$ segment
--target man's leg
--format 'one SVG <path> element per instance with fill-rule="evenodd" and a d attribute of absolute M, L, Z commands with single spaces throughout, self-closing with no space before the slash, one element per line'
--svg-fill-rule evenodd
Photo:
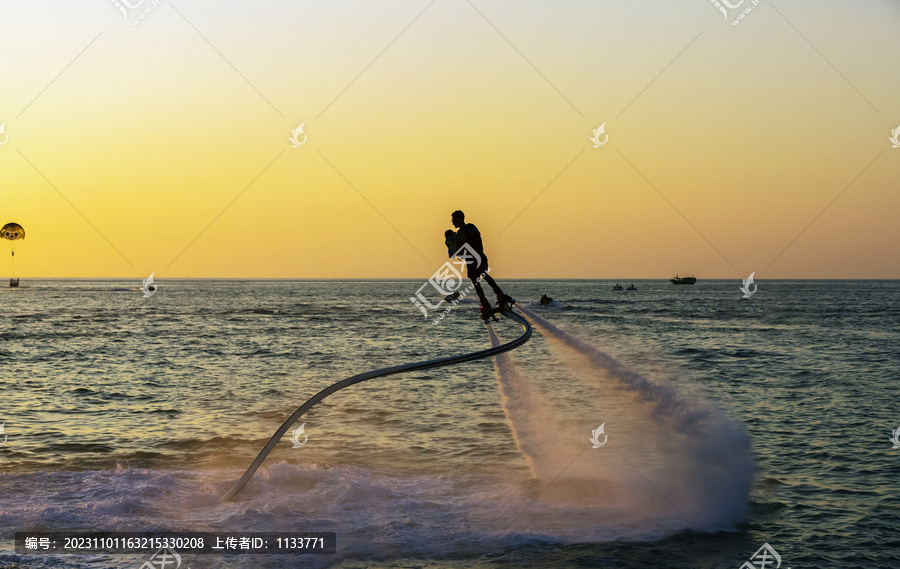
<path fill-rule="evenodd" d="M 493 310 L 491 303 L 487 299 L 483 290 L 480 284 L 476 279 L 472 279 L 474 286 L 476 292 L 479 298 L 481 303 L 481 307 L 480 311 L 482 318 L 488 318 L 492 314 Z"/>
<path fill-rule="evenodd" d="M 483 279 L 490 285 L 497 297 L 498 305 L 502 307 L 512 304 L 514 301 L 511 297 L 505 294 L 491 277 L 486 273 L 484 273 Z"/>
<path fill-rule="evenodd" d="M 468 273 L 481 303 L 481 314 L 483 318 L 487 318 L 493 310 L 491 304 L 487 299 L 479 281 L 475 270 L 469 270 Z M 470 264 L 470 269 L 473 269 Z"/>
<path fill-rule="evenodd" d="M 499 299 L 504 296 L 503 292 L 497 284 L 488 273 L 485 272 L 483 275 L 483 280 L 487 282 Z"/>
<path fill-rule="evenodd" d="M 477 270 L 483 280 L 487 282 L 497 297 L 498 304 L 502 306 L 511 302 L 512 298 L 505 294 L 494 280 L 488 273 L 488 262 L 487 257 L 482 257 L 480 266 L 477 267 Z M 470 275 L 473 271 L 469 271 Z"/>
<path fill-rule="evenodd" d="M 482 305 L 487 304 L 489 305 L 484 292 L 480 284 L 476 279 L 472 279 L 473 285 L 474 283 L 474 288 L 482 304 Z"/>

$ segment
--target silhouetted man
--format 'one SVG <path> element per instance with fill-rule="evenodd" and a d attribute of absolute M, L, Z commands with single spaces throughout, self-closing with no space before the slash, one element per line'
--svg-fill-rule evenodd
<path fill-rule="evenodd" d="M 466 243 L 478 256 L 474 258 L 470 256 L 465 259 L 467 264 L 467 276 L 473 281 L 475 290 L 482 304 L 481 311 L 482 318 L 488 318 L 494 310 L 487 299 L 479 281 L 483 280 L 487 282 L 496 295 L 500 306 L 513 301 L 513 299 L 504 293 L 488 273 L 488 259 L 484 253 L 482 239 L 479 231 L 475 225 L 465 223 L 465 217 L 462 211 L 458 210 L 453 212 L 451 218 L 453 225 L 457 228 L 454 251 L 458 251 Z"/>

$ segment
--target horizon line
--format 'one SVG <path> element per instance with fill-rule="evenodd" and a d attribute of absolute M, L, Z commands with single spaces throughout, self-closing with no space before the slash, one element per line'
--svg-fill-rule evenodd
<path fill-rule="evenodd" d="M 380 281 L 419 281 L 424 277 L 163 277 L 162 279 L 155 277 L 155 280 L 211 280 L 234 281 Z M 542 277 L 518 277 L 501 279 L 508 282 L 521 281 L 665 281 L 670 281 L 673 277 L 562 277 L 558 278 Z M 900 278 L 839 278 L 817 277 L 783 277 L 759 279 L 769 281 L 851 281 L 855 282 L 874 281 L 898 281 Z M 140 277 L 126 276 L 118 277 L 18 277 L 19 281 L 54 280 L 141 280 Z M 696 282 L 707 281 L 733 281 L 737 278 L 698 278 Z M 0 289 L 9 287 L 0 285 Z M 5 277 L 0 277 L 1 284 Z"/>

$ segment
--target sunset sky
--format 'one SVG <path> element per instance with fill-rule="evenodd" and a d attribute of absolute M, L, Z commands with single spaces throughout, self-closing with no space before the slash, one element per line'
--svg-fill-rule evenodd
<path fill-rule="evenodd" d="M 702 278 L 848 278 L 900 278 L 900 152 L 888 139 L 900 123 L 900 3 L 894 1 L 764 0 L 734 27 L 709 0 L 527 2 L 507 0 L 428 0 L 376 2 L 274 0 L 267 2 L 183 0 L 144 3 L 125 19 L 112 1 L 0 1 L 0 124 L 6 123 L 0 146 L 0 221 L 23 224 L 28 238 L 15 250 L 18 277 L 176 277 L 426 278 L 447 259 L 442 237 L 454 209 L 462 209 L 482 233 L 495 278 L 661 278 L 687 273 Z M 605 121 L 608 144 L 593 149 L 591 132 Z M 293 149 L 287 137 L 303 121 L 307 142 Z M 0 278 L 13 271 L 5 245 L 0 256 Z M 147 7 L 153 8 L 136 27 L 129 23 Z"/>

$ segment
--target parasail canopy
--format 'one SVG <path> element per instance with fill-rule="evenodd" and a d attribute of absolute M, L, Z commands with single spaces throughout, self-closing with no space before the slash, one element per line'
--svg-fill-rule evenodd
<path fill-rule="evenodd" d="M 22 226 L 16 223 L 7 223 L 0 230 L 0 238 L 2 238 L 11 241 L 21 240 L 25 238 L 25 232 Z"/>

